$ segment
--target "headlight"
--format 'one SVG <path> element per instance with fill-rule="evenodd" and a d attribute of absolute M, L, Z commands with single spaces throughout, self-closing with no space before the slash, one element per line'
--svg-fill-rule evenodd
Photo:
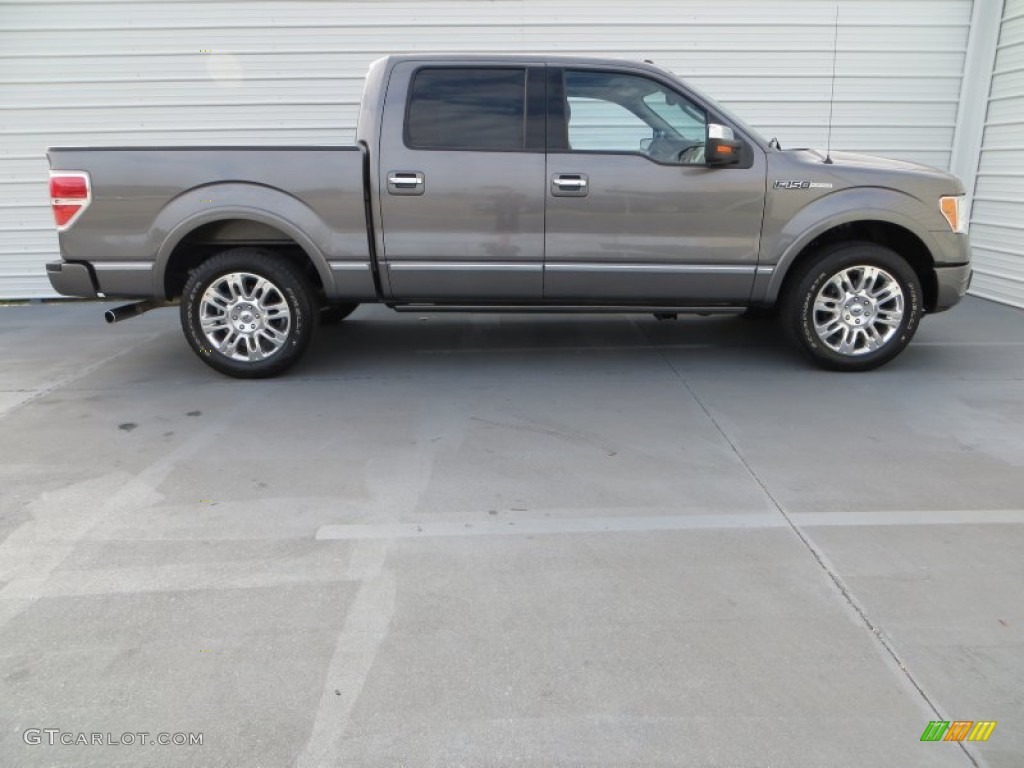
<path fill-rule="evenodd" d="M 965 195 L 959 195 L 957 196 L 944 196 L 940 198 L 940 209 L 942 214 L 950 226 L 953 232 L 959 234 L 966 233 L 968 224 L 966 216 L 965 201 Z"/>

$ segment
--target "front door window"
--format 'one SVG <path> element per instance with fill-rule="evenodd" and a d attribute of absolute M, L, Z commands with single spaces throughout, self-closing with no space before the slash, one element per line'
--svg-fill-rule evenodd
<path fill-rule="evenodd" d="M 641 154 L 656 162 L 671 164 L 688 164 L 702 162 L 707 120 L 705 111 L 677 93 L 645 77 L 621 73 L 569 70 L 565 77 L 569 148 L 573 151 L 591 151 Z"/>

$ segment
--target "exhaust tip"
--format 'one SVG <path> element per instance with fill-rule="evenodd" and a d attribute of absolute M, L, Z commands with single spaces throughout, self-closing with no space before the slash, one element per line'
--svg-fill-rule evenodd
<path fill-rule="evenodd" d="M 112 324 L 133 317 L 135 317 L 156 308 L 168 306 L 172 303 L 162 300 L 151 299 L 137 302 L 110 309 L 104 312 L 104 317 L 107 323 Z"/>

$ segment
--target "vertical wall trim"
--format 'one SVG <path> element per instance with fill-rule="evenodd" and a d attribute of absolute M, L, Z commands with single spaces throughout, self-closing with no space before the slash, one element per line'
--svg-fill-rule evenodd
<path fill-rule="evenodd" d="M 1005 0 L 974 0 L 951 155 L 950 171 L 962 179 L 968 194 L 968 211 L 972 205 L 979 164 L 993 70 Z"/>

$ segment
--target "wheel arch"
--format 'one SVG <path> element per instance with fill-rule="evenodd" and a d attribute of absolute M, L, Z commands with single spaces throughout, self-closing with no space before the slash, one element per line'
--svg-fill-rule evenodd
<path fill-rule="evenodd" d="M 875 219 L 860 219 L 837 224 L 810 238 L 787 260 L 784 269 L 776 268 L 773 282 L 769 287 L 769 300 L 774 301 L 786 294 L 790 287 L 799 279 L 807 265 L 812 264 L 823 248 L 845 242 L 856 243 L 866 242 L 889 248 L 906 260 L 920 280 L 923 294 L 922 299 L 926 311 L 932 311 L 936 305 L 938 297 L 938 287 L 932 252 L 921 238 L 909 229 L 893 222 Z"/>
<path fill-rule="evenodd" d="M 157 251 L 153 273 L 153 294 L 171 299 L 179 293 L 190 269 L 219 249 L 244 245 L 261 247 L 280 252 L 295 260 L 326 295 L 334 295 L 334 279 L 325 255 L 317 243 L 317 236 L 328 237 L 327 227 L 314 212 L 294 197 L 278 190 L 251 184 L 219 184 L 191 190 L 177 197 L 160 211 L 153 230 L 166 232 Z M 207 202 L 201 210 L 194 210 L 196 196 Z M 215 205 L 217 199 L 242 201 L 234 204 Z"/>

